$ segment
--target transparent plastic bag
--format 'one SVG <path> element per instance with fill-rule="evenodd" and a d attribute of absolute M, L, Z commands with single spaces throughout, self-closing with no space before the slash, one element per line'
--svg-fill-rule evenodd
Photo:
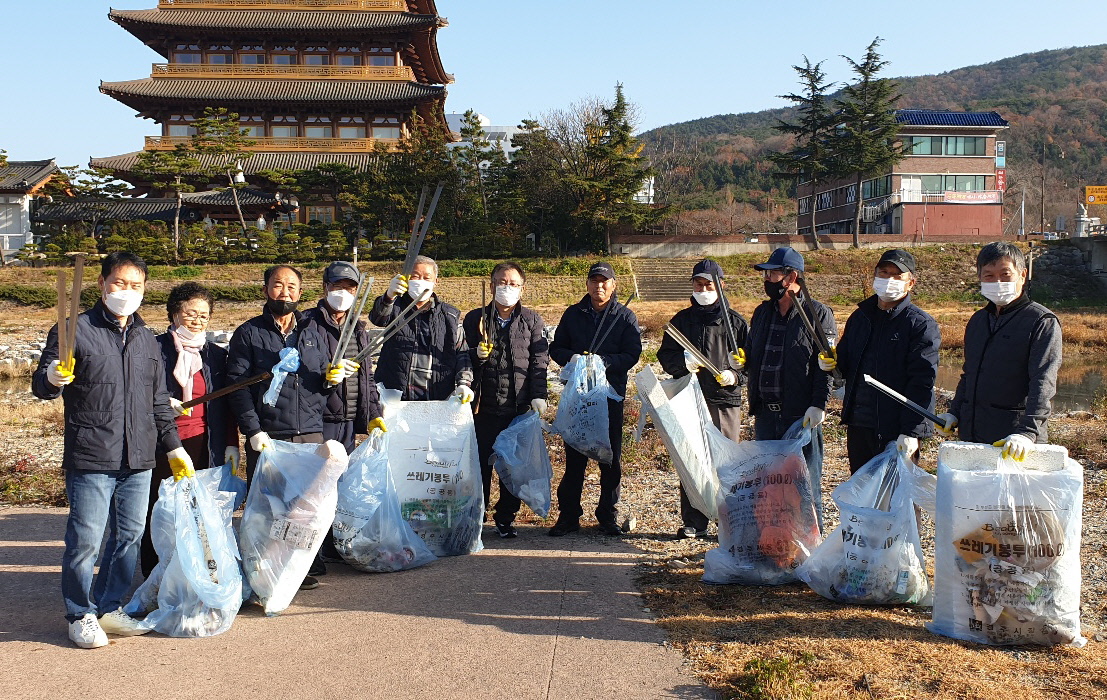
<path fill-rule="evenodd" d="M 243 567 L 254 596 L 268 615 L 279 614 L 291 603 L 310 567 L 326 533 L 333 523 L 337 498 L 337 481 L 347 468 L 348 458 L 343 446 L 334 440 L 320 444 L 297 444 L 276 440 L 260 454 L 247 498 L 245 510 L 239 528 Z"/>
<path fill-rule="evenodd" d="M 550 430 L 562 437 L 567 445 L 590 458 L 602 463 L 610 463 L 614 456 L 610 440 L 607 399 L 622 401 L 623 399 L 608 383 L 605 364 L 599 354 L 580 355 L 565 366 L 560 376 L 566 382 L 560 397 L 555 418 Z"/>
<path fill-rule="evenodd" d="M 1083 472 L 1079 464 L 1068 458 L 1064 447 L 1036 444 L 1022 464 L 1001 457 L 1001 448 L 972 443 L 946 442 L 939 449 L 935 554 L 935 599 L 930 630 L 942 635 L 985 644 L 1002 645 L 1038 644 L 1084 646 L 1079 619 L 1081 574 L 1080 543 L 1082 522 Z"/>
<path fill-rule="evenodd" d="M 284 347 L 279 353 L 280 361 L 271 370 L 273 376 L 267 389 L 263 396 L 263 403 L 271 407 L 275 406 L 284 382 L 289 374 L 298 371 L 300 366 L 300 358 L 298 350 L 292 347 Z"/>
<path fill-rule="evenodd" d="M 513 420 L 497 437 L 493 445 L 492 464 L 499 476 L 501 486 L 527 504 L 536 515 L 546 518 L 551 506 L 551 483 L 553 476 L 552 467 L 544 436 L 544 428 L 550 428 L 536 411 L 528 411 Z"/>
<path fill-rule="evenodd" d="M 243 582 L 239 562 L 239 552 L 231 524 L 232 513 L 240 502 L 245 489 L 244 481 L 233 476 L 229 465 L 198 471 L 196 476 L 176 481 L 171 477 L 162 481 L 150 521 L 151 536 L 160 560 L 145 582 L 138 587 L 125 609 L 130 615 L 147 613 L 140 626 L 173 637 L 205 637 L 220 634 L 229 629 L 243 600 Z"/>
<path fill-rule="evenodd" d="M 812 553 L 796 571 L 796 575 L 817 593 L 831 600 L 861 604 L 906 604 L 931 605 L 932 591 L 928 580 L 915 506 L 929 504 L 933 516 L 935 478 L 904 458 L 894 442 L 836 488 L 832 495 L 841 512 L 841 524 Z"/>
<path fill-rule="evenodd" d="M 802 421 L 797 421 L 782 440 L 766 440 L 735 443 L 727 438 L 713 425 L 705 426 L 712 455 L 717 468 L 720 485 L 717 503 L 719 519 L 719 547 L 706 552 L 703 582 L 719 584 L 737 583 L 759 585 L 776 585 L 796 580 L 795 571 L 820 542 L 820 535 L 809 472 L 802 448 L 812 440 L 812 431 L 802 427 Z"/>
<path fill-rule="evenodd" d="M 667 448 L 676 470 L 690 502 L 695 509 L 713 519 L 717 519 L 719 482 L 712 460 L 705 427 L 713 424 L 696 375 L 691 373 L 679 378 L 660 381 L 649 366 L 635 376 L 639 399 L 642 403 L 640 422 L 644 422 L 647 413 L 653 417 L 653 422 Z"/>
<path fill-rule="evenodd" d="M 411 569 L 432 562 L 437 558 L 402 518 L 398 495 L 388 467 L 388 434 L 376 430 L 351 453 L 348 469 L 338 481 L 338 501 L 332 530 L 336 549 L 349 565 L 360 571 L 382 573 Z"/>

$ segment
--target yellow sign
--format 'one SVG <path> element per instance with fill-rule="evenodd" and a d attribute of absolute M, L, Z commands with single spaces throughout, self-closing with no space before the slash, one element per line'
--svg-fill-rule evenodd
<path fill-rule="evenodd" d="M 1107 186 L 1085 186 L 1085 193 L 1086 203 L 1091 204 L 1099 203 L 1100 204 L 1107 203 Z"/>

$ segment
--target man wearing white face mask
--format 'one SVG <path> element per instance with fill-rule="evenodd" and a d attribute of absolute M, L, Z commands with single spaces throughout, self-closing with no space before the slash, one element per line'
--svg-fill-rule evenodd
<path fill-rule="evenodd" d="M 932 434 L 928 421 L 877 391 L 863 381 L 862 375 L 867 374 L 899 392 L 918 404 L 933 410 L 940 338 L 939 328 L 932 317 L 912 302 L 911 293 L 916 284 L 917 265 L 914 256 L 905 249 L 886 250 L 877 263 L 872 286 L 874 294 L 861 302 L 849 318 L 833 356 L 819 355 L 819 367 L 828 373 L 837 367 L 846 381 L 841 421 L 847 426 L 847 451 L 851 473 L 855 472 L 893 441 L 907 457 L 917 459 L 919 440 Z"/>
<path fill-rule="evenodd" d="M 1005 455 L 1021 461 L 1033 443 L 1048 443 L 1047 425 L 1062 357 L 1062 333 L 1057 317 L 1045 307 L 1030 300 L 1026 293 L 1027 265 L 1022 251 L 1011 242 L 995 242 L 984 246 L 978 255 L 977 267 L 982 293 L 989 303 L 971 317 L 966 327 L 963 370 L 949 413 L 943 414 L 944 424 L 938 428 L 950 436 L 956 429 L 961 440 L 1001 446 Z"/>
<path fill-rule="evenodd" d="M 399 274 L 392 279 L 386 292 L 375 300 L 369 318 L 374 325 L 384 327 L 427 290 L 432 292 L 429 298 L 417 304 L 419 312 L 382 346 L 374 377 L 378 385 L 401 391 L 403 400 L 446 400 L 452 396 L 467 404 L 475 396 L 471 387 L 473 378 L 472 365 L 462 327 L 460 311 L 456 307 L 441 301 L 433 291 L 438 277 L 438 265 L 433 259 L 421 255 L 416 257 L 411 276 Z"/>
<path fill-rule="evenodd" d="M 166 451 L 173 474 L 180 478 L 193 474 L 193 465 L 178 436 L 157 340 L 136 311 L 142 302 L 147 267 L 140 257 L 119 251 L 104 258 L 98 283 L 102 297 L 90 310 L 78 315 L 72 362 L 58 356 L 58 326 L 51 329 L 31 384 L 34 395 L 44 400 L 61 397 L 66 407 L 63 464 L 70 508 L 66 526 L 61 582 L 70 639 L 81 648 L 93 648 L 108 645 L 106 634 L 128 636 L 146 632 L 121 609 L 136 569 L 157 448 Z M 106 528 L 109 536 L 94 578 L 94 568 Z"/>

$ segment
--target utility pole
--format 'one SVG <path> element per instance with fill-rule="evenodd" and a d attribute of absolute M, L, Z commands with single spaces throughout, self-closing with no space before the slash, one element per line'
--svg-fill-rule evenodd
<path fill-rule="evenodd" d="M 1045 232 L 1045 198 L 1046 178 L 1045 155 L 1046 144 L 1043 136 L 1042 144 L 1041 161 L 1041 185 L 1040 202 L 1041 206 L 1040 219 L 1040 227 L 1039 232 L 1044 238 Z"/>

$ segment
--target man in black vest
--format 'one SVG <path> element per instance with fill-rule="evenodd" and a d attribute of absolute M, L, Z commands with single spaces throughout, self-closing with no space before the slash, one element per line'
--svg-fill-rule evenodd
<path fill-rule="evenodd" d="M 1027 266 L 1024 254 L 1011 242 L 994 242 L 983 247 L 978 255 L 977 266 L 982 294 L 989 303 L 970 318 L 965 333 L 963 371 L 948 413 L 942 415 L 945 424 L 938 427 L 947 435 L 956 429 L 961 440 L 1002 446 L 1005 455 L 1021 461 L 1034 443 L 1048 443 L 1047 421 L 1051 414 L 1051 402 L 1056 390 L 1057 375 L 1062 359 L 1062 333 L 1057 317 L 1045 307 L 1030 300 L 1026 293 Z"/>
<path fill-rule="evenodd" d="M 490 285 L 494 300 L 486 307 L 474 309 L 466 315 L 463 324 L 474 370 L 474 418 L 486 508 L 489 503 L 492 469 L 490 459 L 495 438 L 519 415 L 531 409 L 540 414 L 546 410 L 548 393 L 546 376 L 549 359 L 549 347 L 543 332 L 545 323 L 536 312 L 522 306 L 520 299 L 525 287 L 525 273 L 516 262 L 502 262 L 493 268 Z M 493 518 L 497 533 L 502 538 L 517 537 L 513 523 L 521 501 L 501 484 Z"/>

